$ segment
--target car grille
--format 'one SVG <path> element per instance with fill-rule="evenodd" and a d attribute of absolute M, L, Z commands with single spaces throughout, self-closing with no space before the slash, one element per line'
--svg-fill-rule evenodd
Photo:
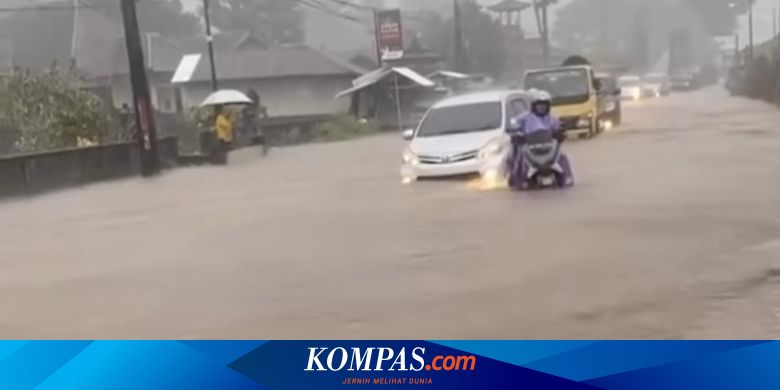
<path fill-rule="evenodd" d="M 560 118 L 560 123 L 561 129 L 566 130 L 577 128 L 576 127 L 579 120 L 579 117 L 575 116 L 573 117 L 564 117 Z"/>
<path fill-rule="evenodd" d="M 448 164 L 462 162 L 471 160 L 477 158 L 479 151 L 475 149 L 474 151 L 470 151 L 453 155 L 437 156 L 422 155 L 418 156 L 419 159 L 422 164 Z"/>

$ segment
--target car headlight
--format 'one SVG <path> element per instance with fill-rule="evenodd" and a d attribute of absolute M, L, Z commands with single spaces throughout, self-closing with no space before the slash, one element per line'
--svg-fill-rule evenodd
<path fill-rule="evenodd" d="M 592 113 L 588 113 L 581 116 L 577 123 L 577 128 L 590 127 L 591 125 L 592 117 Z"/>
<path fill-rule="evenodd" d="M 414 166 L 419 165 L 419 159 L 417 155 L 409 148 L 408 148 L 406 149 L 405 149 L 402 155 L 402 160 L 404 164 L 406 164 Z"/>
<path fill-rule="evenodd" d="M 496 138 L 487 143 L 479 152 L 479 158 L 482 159 L 498 155 L 503 151 L 503 144 L 501 138 Z"/>

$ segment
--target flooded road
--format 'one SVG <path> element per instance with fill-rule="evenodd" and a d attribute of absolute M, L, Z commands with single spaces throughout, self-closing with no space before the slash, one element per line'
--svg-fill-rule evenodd
<path fill-rule="evenodd" d="M 476 190 L 464 180 L 422 182 L 403 187 L 398 172 L 403 141 L 397 136 L 380 136 L 349 142 L 277 149 L 265 160 L 249 149 L 233 155 L 231 167 L 181 168 L 152 180 L 135 179 L 101 184 L 31 198 L 0 203 L 0 334 L 5 338 L 425 338 L 780 338 L 780 127 L 780 110 L 762 103 L 732 98 L 718 88 L 626 106 L 623 126 L 593 140 L 567 143 L 579 184 L 565 192 L 516 193 Z"/>

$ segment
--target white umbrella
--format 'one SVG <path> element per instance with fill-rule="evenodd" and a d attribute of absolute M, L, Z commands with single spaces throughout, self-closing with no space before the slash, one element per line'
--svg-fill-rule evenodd
<path fill-rule="evenodd" d="M 252 100 L 243 93 L 236 90 L 221 90 L 214 92 L 210 95 L 201 103 L 200 107 L 205 107 L 209 106 L 233 104 L 251 104 Z"/>

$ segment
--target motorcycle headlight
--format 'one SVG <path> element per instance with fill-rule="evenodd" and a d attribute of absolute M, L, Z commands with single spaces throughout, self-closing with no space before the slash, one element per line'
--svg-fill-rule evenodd
<path fill-rule="evenodd" d="M 419 159 L 417 155 L 409 148 L 408 148 L 406 149 L 405 149 L 402 155 L 402 160 L 404 164 L 412 165 L 413 166 L 419 165 Z"/>
<path fill-rule="evenodd" d="M 503 151 L 503 144 L 501 139 L 497 138 L 490 141 L 480 150 L 479 154 L 479 158 L 485 158 L 498 155 Z"/>

